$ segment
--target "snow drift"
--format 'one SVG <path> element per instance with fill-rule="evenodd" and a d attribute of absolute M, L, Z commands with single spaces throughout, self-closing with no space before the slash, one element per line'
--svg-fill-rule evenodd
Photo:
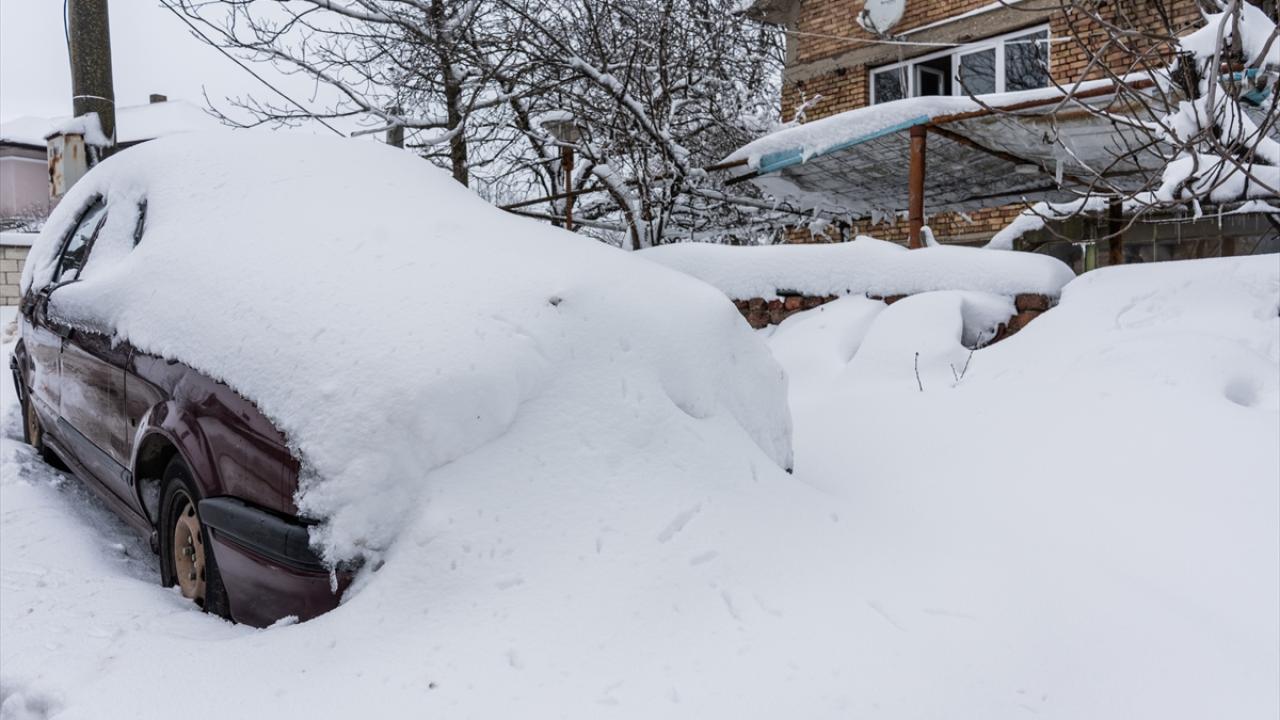
<path fill-rule="evenodd" d="M 427 474 L 422 496 L 383 566 L 344 606 L 310 622 L 261 630 L 225 624 L 158 586 L 148 547 L 68 478 L 40 463 L 24 444 L 12 386 L 0 387 L 4 439 L 0 447 L 0 718 L 169 718 L 179 706 L 188 717 L 709 718 L 1085 718 L 1103 720 L 1275 717 L 1280 710 L 1280 515 L 1280 381 L 1280 262 L 1273 256 L 1105 268 L 1070 283 L 1059 305 L 1008 340 L 978 351 L 960 383 L 941 365 L 960 357 L 966 334 L 983 326 L 990 303 L 967 293 L 931 293 L 890 305 L 854 296 L 794 315 L 768 338 L 791 377 L 797 475 L 782 474 L 727 414 L 695 420 L 640 379 L 614 377 L 583 393 L 540 396 L 524 404 L 510 430 L 484 448 Z M 911 353 L 922 349 L 922 391 L 910 371 Z"/>
<path fill-rule="evenodd" d="M 299 510 L 326 521 L 314 537 L 332 562 L 386 549 L 417 506 L 429 473 L 519 430 L 533 405 L 554 405 L 561 414 L 542 418 L 557 431 L 529 441 L 529 463 L 540 446 L 618 435 L 642 437 L 673 411 L 693 424 L 729 422 L 776 465 L 790 466 L 789 427 L 781 372 L 725 299 L 699 283 L 583 237 L 501 213 L 416 156 L 371 143 L 286 134 L 217 133 L 154 141 L 123 152 L 98 166 L 63 199 L 27 261 L 22 288 L 43 287 L 53 272 L 57 243 L 92 195 L 105 196 L 109 217 L 79 281 L 54 291 L 49 311 L 68 323 L 105 332 L 148 353 L 180 360 L 226 383 L 252 401 L 285 433 L 304 466 Z M 145 234 L 134 248 L 133 233 L 142 200 L 146 201 Z"/>
<path fill-rule="evenodd" d="M 963 343 L 965 332 L 984 325 L 981 308 L 968 293 L 928 293 L 888 305 L 855 296 L 788 317 L 769 336 L 775 355 L 793 378 L 791 399 L 796 441 L 796 477 L 829 492 L 850 532 L 846 567 L 896 627 L 896 634 L 873 640 L 874 626 L 863 627 L 849 664 L 872 691 L 849 717 L 1082 718 L 1264 718 L 1280 711 L 1280 260 L 1271 255 L 1113 267 L 1084 274 L 1066 287 L 1059 304 L 1009 339 L 969 354 Z M 918 351 L 922 391 L 911 368 Z"/>

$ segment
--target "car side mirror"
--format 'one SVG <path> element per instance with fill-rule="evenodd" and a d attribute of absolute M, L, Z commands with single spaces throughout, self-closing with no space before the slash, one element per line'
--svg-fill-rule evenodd
<path fill-rule="evenodd" d="M 32 318 L 33 322 L 46 328 L 64 338 L 68 337 L 73 329 L 68 325 L 51 320 L 48 315 L 48 309 L 51 293 L 62 284 L 53 284 L 45 287 L 35 293 L 32 304 Z"/>

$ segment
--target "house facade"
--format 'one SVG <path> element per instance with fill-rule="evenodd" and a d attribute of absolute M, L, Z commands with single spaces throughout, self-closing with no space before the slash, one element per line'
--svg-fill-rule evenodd
<path fill-rule="evenodd" d="M 996 93 L 1062 85 L 1103 76 L 1105 72 L 1088 64 L 1106 48 L 1107 34 L 1089 19 L 1056 3 L 974 0 L 757 0 L 748 11 L 753 17 L 786 29 L 787 53 L 782 99 L 782 119 L 810 121 L 858 108 L 908 97 Z M 927 221 L 937 239 L 945 243 L 982 243 L 1008 224 L 1026 207 L 1021 204 L 928 216 Z M 1179 35 L 1192 30 L 1204 22 L 1194 0 L 1124 0 L 1106 5 L 1103 13 L 1125 13 L 1126 21 Z M 905 220 L 859 225 L 854 230 L 890 240 L 905 241 L 909 228 Z M 860 19 L 883 14 L 881 7 L 867 7 L 870 3 L 902 13 L 886 35 L 878 36 L 864 27 Z M 1124 72 L 1125 52 L 1102 53 L 1115 71 Z"/>
<path fill-rule="evenodd" d="M 46 148 L 41 132 L 45 130 L 48 121 L 36 123 L 33 118 L 0 125 L 0 231 L 24 224 L 30 218 L 44 217 L 51 206 L 48 185 L 48 176 Z"/>

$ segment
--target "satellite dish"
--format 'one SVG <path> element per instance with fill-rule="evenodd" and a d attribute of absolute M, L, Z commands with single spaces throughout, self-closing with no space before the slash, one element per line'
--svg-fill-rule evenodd
<path fill-rule="evenodd" d="M 890 29 L 900 21 L 904 13 L 906 0 L 866 0 L 864 8 L 859 14 L 857 18 L 859 25 L 872 34 L 883 37 L 887 35 Z"/>

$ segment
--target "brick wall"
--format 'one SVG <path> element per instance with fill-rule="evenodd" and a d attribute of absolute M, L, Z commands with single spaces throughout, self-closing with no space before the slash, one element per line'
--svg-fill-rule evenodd
<path fill-rule="evenodd" d="M 21 274 L 29 250 L 28 246 L 20 246 L 0 245 L 0 305 L 9 306 L 17 305 L 20 297 L 19 291 Z"/>
<path fill-rule="evenodd" d="M 822 99 L 806 108 L 805 117 L 810 121 L 867 105 L 870 99 L 868 89 L 870 68 L 935 52 L 938 47 L 904 48 L 871 45 L 858 41 L 874 39 L 855 20 L 865 0 L 803 0 L 791 29 L 789 55 L 781 100 L 783 119 L 790 120 L 801 103 L 820 95 Z M 934 42 L 971 42 L 1048 22 L 1052 38 L 1066 37 L 1072 40 L 1053 43 L 1049 69 L 1055 81 L 1066 84 L 1080 79 L 1088 63 L 1089 50 L 1102 48 L 1107 33 L 1077 12 L 1052 9 L 1002 8 L 937 25 L 941 21 L 990 5 L 989 0 L 931 0 L 927 2 L 908 2 L 903 18 L 892 30 L 896 36 L 907 32 L 910 40 Z M 981 243 L 1007 224 L 1024 208 L 1020 205 L 975 210 L 964 215 L 946 214 L 927 217 L 926 221 L 939 241 L 947 243 Z M 1155 3 L 1144 0 L 1121 0 L 1104 5 L 1104 15 L 1112 20 L 1123 12 L 1127 23 L 1149 24 L 1153 29 L 1165 27 Z M 1178 33 L 1196 27 L 1201 19 L 1194 0 L 1166 0 L 1169 21 Z M 850 230 L 888 240 L 906 242 L 908 224 L 904 218 L 896 222 L 873 225 L 866 221 Z M 791 242 L 820 242 L 840 239 L 837 232 L 815 237 L 806 231 L 794 231 L 788 236 Z M 1133 56 L 1118 48 L 1107 56 L 1112 68 L 1124 69 Z M 1100 76 L 1101 70 L 1089 73 L 1089 78 Z M 1149 42 L 1137 37 L 1128 43 Z"/>
<path fill-rule="evenodd" d="M 811 296 L 792 295 L 775 299 L 754 298 L 734 301 L 735 306 L 753 328 L 758 329 L 777 324 L 796 313 L 812 309 L 838 298 L 840 296 Z M 998 325 L 993 336 L 981 345 L 991 345 L 1017 332 L 1056 304 L 1055 299 L 1042 294 L 1019 294 L 1013 297 L 1016 313 Z M 904 299 L 907 295 L 875 296 L 867 295 L 869 299 L 881 301 L 889 305 Z"/>

